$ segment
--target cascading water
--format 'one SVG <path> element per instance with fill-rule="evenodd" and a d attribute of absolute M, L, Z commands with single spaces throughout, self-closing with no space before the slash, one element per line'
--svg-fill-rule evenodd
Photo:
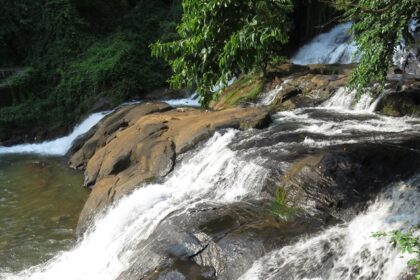
<path fill-rule="evenodd" d="M 353 42 L 350 32 L 349 34 L 352 23 L 344 23 L 336 26 L 328 32 L 319 35 L 306 45 L 301 48 L 294 56 L 292 59 L 293 63 L 302 65 L 311 64 L 333 64 L 337 63 L 342 64 L 347 64 L 357 62 L 358 58 L 353 56 L 357 50 L 357 45 Z"/>
<path fill-rule="evenodd" d="M 31 153 L 45 155 L 65 155 L 70 148 L 74 140 L 81 135 L 87 132 L 103 118 L 107 113 L 103 112 L 95 113 L 91 115 L 84 121 L 82 123 L 75 127 L 73 131 L 70 135 L 50 141 L 45 142 L 37 144 L 23 144 L 10 147 L 4 147 L 0 146 L 0 154 L 8 154 Z"/>
<path fill-rule="evenodd" d="M 408 30 L 414 41 L 413 43 L 407 43 L 407 40 L 403 40 L 395 49 L 393 57 L 393 61 L 396 66 L 403 70 L 408 74 L 415 75 L 420 75 L 420 46 L 419 48 L 420 40 L 420 22 L 417 20 L 412 20 L 409 26 Z"/>
<path fill-rule="evenodd" d="M 273 89 L 265 94 L 264 95 L 261 100 L 260 99 L 259 105 L 263 105 L 267 106 L 273 103 L 277 96 L 284 88 L 290 81 L 291 80 L 284 80 L 283 83 L 277 86 Z"/>
<path fill-rule="evenodd" d="M 270 253 L 256 262 L 240 279 L 244 280 L 297 279 L 329 280 L 344 279 L 379 279 L 383 280 L 408 279 L 407 261 L 414 256 L 406 255 L 402 256 L 394 246 L 385 240 L 374 238 L 373 234 L 381 231 L 410 230 L 412 226 L 417 226 L 420 222 L 420 176 L 417 176 L 406 182 L 401 182 L 395 186 L 391 186 L 363 213 L 347 224 L 336 226 L 329 229 L 322 233 L 276 251 Z M 419 230 L 413 234 L 420 234 Z"/>
<path fill-rule="evenodd" d="M 224 134 L 217 133 L 204 147 L 187 160 L 162 184 L 150 184 L 139 189 L 129 196 L 123 199 L 105 215 L 99 216 L 91 229 L 77 245 L 73 250 L 61 253 L 47 263 L 29 269 L 14 275 L 0 272 L 0 279 L 41 279 L 46 280 L 67 279 L 71 280 L 84 279 L 115 279 L 130 266 L 131 261 L 137 254 L 146 255 L 145 251 L 137 251 L 133 248 L 141 247 L 143 242 L 151 235 L 159 224 L 172 213 L 185 214 L 196 205 L 206 202 L 224 204 L 242 200 L 247 197 L 258 197 L 263 182 L 267 174 L 266 170 L 257 164 L 239 159 L 227 146 L 235 138 L 236 132 L 229 131 Z"/>
<path fill-rule="evenodd" d="M 394 118 L 377 115 L 373 113 L 383 95 L 376 99 L 366 94 L 355 103 L 355 92 L 349 92 L 341 87 L 331 98 L 319 107 L 299 109 L 273 114 L 274 123 L 270 128 L 258 132 L 254 130 L 242 132 L 232 130 L 217 134 L 200 147 L 186 155 L 171 175 L 162 182 L 145 184 L 103 213 L 99 214 L 86 233 L 70 250 L 61 252 L 47 262 L 19 271 L 14 271 L 0 264 L 0 279 L 15 280 L 27 279 L 40 280 L 70 279 L 137 279 L 144 273 L 154 270 L 158 265 L 150 256 L 157 253 L 152 252 L 151 244 L 159 237 L 158 227 L 175 216 L 190 218 L 190 214 L 204 204 L 229 207 L 233 204 L 243 202 L 250 204 L 266 195 L 264 188 L 268 181 L 279 179 L 272 177 L 286 171 L 295 160 L 318 151 L 325 151 L 337 146 L 370 143 L 385 143 L 396 146 L 403 140 L 419 137 L 420 120 L 412 118 Z M 377 279 L 400 280 L 407 273 L 406 258 L 400 258 L 398 250 L 385 242 L 371 237 L 373 232 L 408 228 L 419 223 L 419 195 L 420 177 L 415 177 L 408 181 L 389 187 L 362 213 L 349 222 L 312 234 L 289 246 L 256 254 L 241 255 L 243 270 L 235 277 L 220 279 L 236 279 L 243 273 L 242 279 L 323 279 Z M 302 64 L 319 63 L 352 63 L 356 48 L 348 33 L 351 23 L 339 25 L 326 34 L 322 34 L 300 50 L 293 59 L 294 63 Z M 39 144 L 18 145 L 13 147 L 0 147 L 0 154 L 19 153 L 38 153 L 44 155 L 64 155 L 78 136 L 86 132 L 106 115 L 98 112 L 76 127 L 70 136 Z M 270 105 L 288 81 L 287 80 L 261 98 L 260 105 Z M 198 96 L 193 96 L 185 99 L 165 101 L 173 106 L 198 106 Z M 171 271 L 166 279 L 187 279 L 179 271 Z M 139 275 L 124 276 L 134 266 L 140 266 Z"/>
<path fill-rule="evenodd" d="M 27 144 L 21 144 L 9 147 L 0 146 L 0 154 L 35 154 L 53 156 L 61 156 L 67 153 L 75 139 L 89 131 L 94 126 L 102 119 L 112 111 L 108 111 L 106 112 L 100 112 L 92 114 L 80 124 L 75 127 L 71 134 L 51 141 L 46 141 L 41 143 Z M 174 99 L 163 101 L 174 107 L 190 106 L 191 107 L 200 107 L 199 100 L 197 93 L 190 96 L 191 97 L 180 99 Z M 141 103 L 136 101 L 137 102 L 130 102 L 122 104 L 121 106 L 126 106 Z"/>
<path fill-rule="evenodd" d="M 344 109 L 357 111 L 361 111 L 373 113 L 377 107 L 377 106 L 386 93 L 385 91 L 376 98 L 372 97 L 372 95 L 368 93 L 362 95 L 358 101 L 356 102 L 356 91 L 350 91 L 344 87 L 340 87 L 330 99 L 323 104 L 323 106 L 333 108 L 340 109 Z"/>
<path fill-rule="evenodd" d="M 200 148 L 184 156 L 182 162 L 164 182 L 147 184 L 121 200 L 107 212 L 99 215 L 81 240 L 70 251 L 62 252 L 47 262 L 20 272 L 0 272 L 0 279 L 72 279 L 138 279 L 121 276 L 135 264 L 142 266 L 142 272 L 154 269 L 157 264 L 149 260 L 151 240 L 160 236 L 156 232 L 158 226 L 175 215 L 188 218 L 190 212 L 203 204 L 228 206 L 241 201 L 256 200 L 263 196 L 263 187 L 270 178 L 274 167 L 281 172 L 285 171 L 292 162 L 302 154 L 342 144 L 367 143 L 374 141 L 387 141 L 391 143 L 419 136 L 420 124 L 419 119 L 403 118 L 393 118 L 354 112 L 332 107 L 306 108 L 274 114 L 274 123 L 268 130 L 238 132 L 231 130 L 222 134 L 218 133 Z M 319 279 L 388 279 L 397 280 L 406 271 L 405 259 L 400 259 L 398 251 L 385 242 L 369 237 L 374 231 L 404 228 L 419 222 L 419 197 L 418 188 L 420 179 L 416 177 L 409 181 L 388 189 L 363 213 L 347 224 L 333 227 L 307 239 L 303 239 L 297 243 L 269 253 L 255 264 L 243 279 Z M 369 275 L 379 275 L 378 278 L 369 278 Z M 344 278 L 349 274 L 357 276 Z"/>
<path fill-rule="evenodd" d="M 199 95 L 196 93 L 195 93 L 190 96 L 190 97 L 182 99 L 177 99 L 165 100 L 164 102 L 169 104 L 170 105 L 175 107 L 180 106 L 201 107 L 200 106 L 199 99 Z"/>

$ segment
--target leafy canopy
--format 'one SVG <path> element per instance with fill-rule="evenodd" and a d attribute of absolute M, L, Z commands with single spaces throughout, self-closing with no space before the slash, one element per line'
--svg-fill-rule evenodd
<path fill-rule="evenodd" d="M 258 67 L 264 72 L 270 59 L 277 57 L 281 54 L 282 46 L 288 42 L 288 33 L 290 26 L 288 15 L 293 9 L 292 0 L 245 0 L 241 1 L 231 0 L 184 0 L 182 4 L 183 8 L 183 14 L 182 21 L 177 29 L 180 39 L 169 42 L 158 42 L 152 45 L 152 54 L 157 57 L 162 57 L 169 63 L 173 71 L 173 75 L 170 80 L 170 85 L 176 88 L 189 87 L 196 87 L 201 99 L 202 105 L 207 105 L 214 96 L 212 89 L 215 85 L 226 85 L 229 80 L 241 73 L 247 73 Z"/>
<path fill-rule="evenodd" d="M 406 40 L 410 38 L 409 29 L 409 24 L 412 19 L 420 19 L 420 4 L 419 0 L 362 0 L 358 1 L 348 0 L 334 0 L 334 3 L 338 9 L 343 10 L 346 19 L 354 22 L 353 31 L 360 51 L 361 59 L 360 63 L 353 73 L 350 83 L 350 87 L 357 89 L 360 93 L 363 88 L 367 87 L 373 82 L 384 83 L 389 68 L 393 63 L 392 59 L 395 47 L 404 39 Z"/>

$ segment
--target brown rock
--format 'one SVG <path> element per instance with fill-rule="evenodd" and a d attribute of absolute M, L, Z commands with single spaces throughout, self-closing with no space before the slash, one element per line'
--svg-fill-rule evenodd
<path fill-rule="evenodd" d="M 113 113 L 100 123 L 96 131 L 70 159 L 71 166 L 75 168 L 85 168 L 85 186 L 92 188 L 92 192 L 81 214 L 79 221 L 79 232 L 85 226 L 92 215 L 127 194 L 146 181 L 165 176 L 174 169 L 176 155 L 185 152 L 199 142 L 210 137 L 217 129 L 228 128 L 246 129 L 251 128 L 263 128 L 271 122 L 268 112 L 261 108 L 237 108 L 220 111 L 205 111 L 197 109 L 174 109 L 163 103 L 147 103 L 120 109 Z"/>

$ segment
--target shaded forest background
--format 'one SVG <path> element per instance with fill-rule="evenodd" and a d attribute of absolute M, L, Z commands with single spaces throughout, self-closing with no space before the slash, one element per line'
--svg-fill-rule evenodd
<path fill-rule="evenodd" d="M 40 140 L 68 132 L 74 124 L 91 112 L 93 108 L 102 109 L 101 104 L 111 107 L 129 99 L 141 99 L 145 94 L 167 86 L 166 82 L 171 74 L 170 69 L 165 62 L 151 57 L 150 44 L 158 40 L 167 41 L 177 39 L 176 27 L 182 16 L 181 0 L 93 0 L 89 1 L 79 0 L 5 0 L 0 7 L 0 68 L 19 68 L 16 72 L 3 71 L 0 81 L 0 142 L 18 135 L 12 142 Z M 293 17 L 293 31 L 285 51 L 289 54 L 295 52 L 296 48 L 330 26 L 329 20 L 334 17 L 336 11 L 317 1 L 296 0 Z"/>

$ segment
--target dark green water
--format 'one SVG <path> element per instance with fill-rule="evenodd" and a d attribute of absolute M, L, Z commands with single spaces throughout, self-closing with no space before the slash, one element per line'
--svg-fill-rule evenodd
<path fill-rule="evenodd" d="M 78 216 L 88 195 L 87 191 L 81 187 L 83 179 L 82 173 L 68 168 L 65 159 L 61 158 L 21 155 L 0 155 L 0 271 L 18 271 L 24 268 L 46 261 L 59 251 L 66 249 L 74 243 L 74 230 L 77 223 Z"/>

